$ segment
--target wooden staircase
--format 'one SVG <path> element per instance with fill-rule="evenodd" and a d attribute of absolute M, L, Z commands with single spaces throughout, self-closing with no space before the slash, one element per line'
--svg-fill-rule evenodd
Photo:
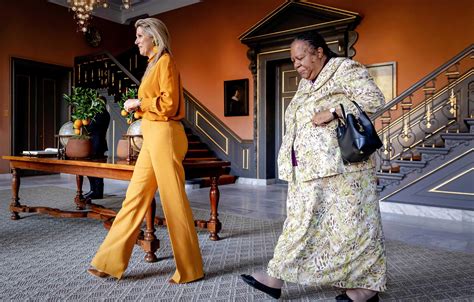
<path fill-rule="evenodd" d="M 201 142 L 200 137 L 192 133 L 190 129 L 184 128 L 187 134 L 188 142 L 188 150 L 185 157 L 185 161 L 221 161 L 221 159 L 214 156 L 213 152 L 209 149 L 207 145 Z M 229 174 L 230 170 L 230 166 L 226 168 L 226 173 L 219 178 L 218 184 L 222 185 L 235 183 L 236 177 Z M 210 180 L 208 176 L 204 178 L 199 178 L 190 180 L 186 180 L 187 184 L 197 185 L 200 187 L 210 187 Z"/>
<path fill-rule="evenodd" d="M 135 49 L 131 49 L 117 56 L 116 58 L 106 51 L 85 56 L 75 58 L 74 79 L 74 86 L 79 87 L 87 87 L 95 89 L 113 98 L 116 103 L 127 88 L 135 88 L 139 86 L 138 78 L 141 78 L 146 67 L 146 58 L 139 55 Z M 216 157 L 207 145 L 200 140 L 199 136 L 192 133 L 190 129 L 186 129 L 188 140 L 188 151 L 184 161 L 219 161 L 224 162 L 220 158 Z M 236 177 L 230 174 L 230 162 L 226 173 L 220 177 L 219 182 L 220 185 L 235 183 Z M 210 186 L 210 182 L 209 178 L 200 178 L 198 179 L 187 180 L 187 184 L 200 187 Z M 125 124 L 125 119 L 118 119 L 117 121 Z"/>
<path fill-rule="evenodd" d="M 377 153 L 376 157 L 378 188 L 382 201 L 461 209 L 474 210 L 474 191 L 471 186 L 474 167 L 474 90 L 474 44 L 472 44 L 389 102 L 380 110 L 371 116 L 383 141 L 383 146 Z"/>
<path fill-rule="evenodd" d="M 449 155 L 458 147 L 469 146 L 474 140 L 474 118 L 466 118 L 464 121 L 468 128 L 469 132 L 449 133 L 439 134 L 443 142 L 432 146 L 423 146 L 415 147 L 411 157 L 404 157 L 398 160 L 394 160 L 389 173 L 381 172 L 377 172 L 378 182 L 378 189 L 381 193 L 385 189 L 391 186 L 397 187 L 401 185 L 402 181 L 410 175 L 415 174 L 422 174 L 425 169 L 429 168 L 430 164 L 433 160 L 441 158 L 447 160 L 449 159 Z"/>

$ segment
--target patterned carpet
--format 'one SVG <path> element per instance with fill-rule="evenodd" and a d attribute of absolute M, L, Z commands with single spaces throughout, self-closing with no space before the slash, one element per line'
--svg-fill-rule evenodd
<path fill-rule="evenodd" d="M 206 273 L 205 280 L 185 285 L 174 285 L 167 282 L 175 269 L 166 229 L 161 227 L 157 231 L 161 246 L 157 254 L 160 261 L 152 264 L 144 263 L 142 250 L 136 247 L 124 279 L 117 281 L 95 279 L 85 272 L 92 257 L 105 236 L 106 232 L 99 221 L 88 219 L 61 219 L 35 214 L 20 214 L 23 218 L 18 221 L 10 221 L 8 209 L 12 193 L 8 190 L 2 190 L 0 196 L 0 301 L 10 300 L 21 301 L 84 301 L 89 300 L 112 301 L 256 301 L 272 300 L 267 296 L 248 287 L 240 280 L 239 275 L 262 269 L 270 259 L 283 222 L 258 220 L 221 213 L 220 218 L 223 224 L 222 241 L 210 242 L 206 231 L 198 231 Z M 422 248 L 390 240 L 387 244 L 389 275 L 388 291 L 381 295 L 381 301 L 474 301 L 474 255 Z M 41 204 L 66 209 L 74 209 L 74 204 L 65 202 L 75 196 L 73 191 L 57 187 L 23 188 L 20 193 L 21 201 L 29 205 Z M 307 301 L 333 301 L 338 292 L 331 288 L 305 287 L 287 283 L 283 289 L 282 300 Z M 109 206 L 120 206 L 121 198 L 107 198 L 102 204 Z M 196 218 L 206 218 L 208 211 L 194 210 Z"/>

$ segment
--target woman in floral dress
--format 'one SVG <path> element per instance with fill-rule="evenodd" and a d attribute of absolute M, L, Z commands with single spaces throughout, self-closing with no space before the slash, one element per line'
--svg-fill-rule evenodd
<path fill-rule="evenodd" d="M 279 178 L 288 181 L 287 208 L 287 218 L 266 272 L 258 272 L 251 275 L 242 275 L 243 281 L 275 298 L 280 298 L 283 281 L 312 285 L 330 285 L 344 289 L 344 293 L 335 298 L 339 301 L 378 301 L 378 293 L 386 289 L 386 261 L 383 235 L 377 194 L 374 161 L 370 160 L 354 164 L 345 164 L 342 160 L 336 137 L 337 118 L 342 115 L 339 104 L 343 104 L 347 113 L 359 114 L 351 101 L 356 101 L 368 114 L 375 112 L 385 102 L 382 93 L 362 65 L 350 59 L 335 57 L 319 34 L 313 31 L 298 36 L 291 45 L 291 57 L 295 68 L 302 78 L 297 91 L 285 113 L 286 132 L 278 155 Z"/>

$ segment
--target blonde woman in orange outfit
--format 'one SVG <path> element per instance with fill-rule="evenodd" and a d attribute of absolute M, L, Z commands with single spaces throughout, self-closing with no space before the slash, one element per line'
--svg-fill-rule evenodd
<path fill-rule="evenodd" d="M 188 142 L 181 120 L 185 115 L 184 101 L 179 73 L 170 52 L 169 33 L 164 23 L 156 18 L 139 19 L 135 24 L 136 30 L 136 44 L 141 55 L 148 57 L 148 65 L 138 91 L 138 99 L 130 99 L 125 102 L 126 111 L 139 110 L 143 115 L 142 126 L 143 144 L 121 209 L 117 215 L 109 232 L 91 263 L 92 267 L 87 271 L 97 277 L 114 277 L 120 279 L 126 269 L 144 217 L 158 188 L 166 221 L 176 265 L 176 270 L 170 282 L 177 283 L 187 283 L 203 278 L 203 265 L 192 213 L 184 187 L 185 177 L 182 162 L 187 151 Z"/>

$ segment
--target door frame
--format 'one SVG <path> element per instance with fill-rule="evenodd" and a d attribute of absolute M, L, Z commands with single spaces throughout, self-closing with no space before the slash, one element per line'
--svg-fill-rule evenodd
<path fill-rule="evenodd" d="M 257 107 L 257 119 L 256 141 L 257 151 L 257 178 L 270 179 L 275 181 L 277 177 L 275 174 L 276 159 L 274 155 L 277 152 L 275 144 L 275 118 L 271 118 L 275 115 L 275 110 L 274 106 L 269 106 L 267 100 L 269 96 L 275 97 L 276 82 L 277 78 L 273 76 L 268 77 L 269 74 L 275 74 L 275 71 L 269 72 L 269 68 L 276 69 L 276 63 L 290 58 L 290 49 L 286 47 L 281 49 L 262 52 L 257 55 L 257 85 L 258 89 L 256 105 Z"/>
<path fill-rule="evenodd" d="M 65 66 L 26 59 L 21 57 L 17 57 L 11 56 L 10 59 L 10 106 L 11 110 L 10 131 L 10 154 L 14 155 L 15 147 L 15 124 L 16 120 L 15 120 L 17 112 L 16 113 L 15 94 L 16 76 L 18 65 L 22 64 L 30 67 L 37 68 L 41 68 L 62 71 L 67 74 L 67 92 L 70 92 L 72 83 L 72 76 L 73 68 Z M 64 118 L 68 120 L 68 115 L 69 113 L 66 108 L 65 112 L 63 112 L 59 109 L 60 120 Z"/>

